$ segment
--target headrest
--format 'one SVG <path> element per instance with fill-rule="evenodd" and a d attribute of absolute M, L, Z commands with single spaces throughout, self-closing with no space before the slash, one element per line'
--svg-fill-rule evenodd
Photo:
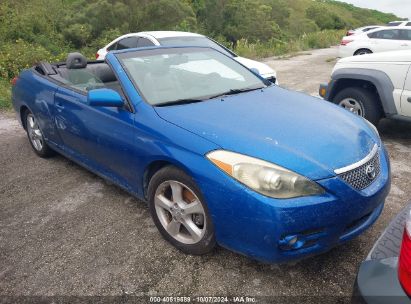
<path fill-rule="evenodd" d="M 73 53 L 69 53 L 69 54 L 66 61 L 66 68 L 69 69 L 79 69 L 86 68 L 87 64 L 87 60 L 85 56 L 84 57 L 81 53 L 75 52 Z"/>
<path fill-rule="evenodd" d="M 103 64 L 98 64 L 98 65 L 95 70 L 95 74 L 101 81 L 105 83 L 108 82 L 113 82 L 117 81 L 117 79 L 114 73 L 110 67 L 106 64 L 105 63 Z M 92 66 L 91 64 L 89 67 Z"/>

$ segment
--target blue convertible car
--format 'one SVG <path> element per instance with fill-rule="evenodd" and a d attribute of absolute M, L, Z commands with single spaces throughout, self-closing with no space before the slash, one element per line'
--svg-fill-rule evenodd
<path fill-rule="evenodd" d="M 53 64 L 43 62 L 23 72 L 14 80 L 13 103 L 35 153 L 45 158 L 57 152 L 69 158 L 147 202 L 155 224 L 165 239 L 184 252 L 194 254 L 209 253 L 216 244 L 265 262 L 284 262 L 323 252 L 360 234 L 378 219 L 390 187 L 390 172 L 388 156 L 376 130 L 364 119 L 321 100 L 281 88 L 266 81 L 234 60 L 213 49 L 198 47 L 162 47 L 120 51 L 108 54 L 105 61 L 88 62 L 79 52 L 70 54 L 65 63 Z"/>

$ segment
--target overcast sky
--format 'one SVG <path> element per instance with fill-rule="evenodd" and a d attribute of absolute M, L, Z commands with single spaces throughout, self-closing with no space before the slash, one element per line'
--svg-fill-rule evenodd
<path fill-rule="evenodd" d="M 366 8 L 375 9 L 386 12 L 393 13 L 400 17 L 407 18 L 411 19 L 411 0 L 342 0 L 345 2 L 353 4 L 357 6 Z"/>

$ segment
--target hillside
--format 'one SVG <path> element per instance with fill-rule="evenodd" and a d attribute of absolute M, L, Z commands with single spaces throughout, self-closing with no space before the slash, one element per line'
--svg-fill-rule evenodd
<path fill-rule="evenodd" d="M 261 57 L 282 54 L 312 48 L 327 47 L 338 42 L 345 29 L 371 24 L 382 24 L 398 18 L 394 15 L 355 7 L 352 5 L 330 0 L 193 0 L 20 0 L 2 0 L 0 4 L 0 107 L 8 106 L 9 82 L 21 69 L 29 66 L 39 60 L 63 60 L 69 51 L 79 50 L 92 58 L 97 50 L 115 37 L 128 32 L 136 32 L 144 30 L 179 30 L 199 32 L 208 35 L 230 47 L 240 54 L 251 57 Z"/>

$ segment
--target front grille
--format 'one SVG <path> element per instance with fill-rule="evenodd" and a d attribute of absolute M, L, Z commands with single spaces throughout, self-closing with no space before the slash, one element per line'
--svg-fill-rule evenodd
<path fill-rule="evenodd" d="M 357 167 L 337 175 L 342 179 L 348 184 L 354 188 L 358 190 L 362 190 L 366 188 L 372 184 L 376 180 L 379 175 L 381 170 L 380 165 L 380 158 L 379 153 L 375 150 L 375 154 L 366 162 L 362 164 Z"/>

